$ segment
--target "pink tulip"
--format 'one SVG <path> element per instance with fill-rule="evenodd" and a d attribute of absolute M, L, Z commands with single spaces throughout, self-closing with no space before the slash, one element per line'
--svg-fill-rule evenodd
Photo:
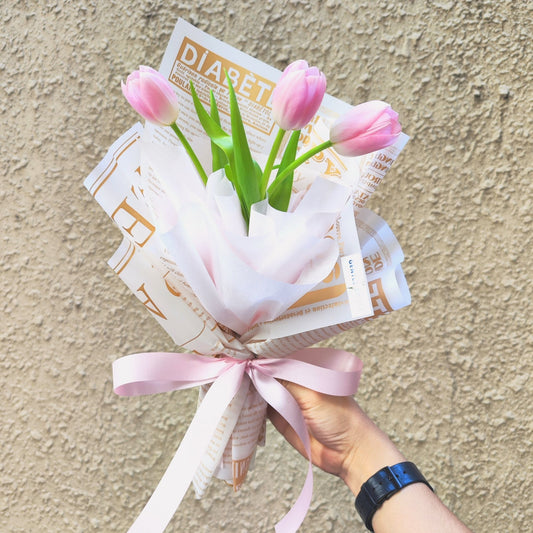
<path fill-rule="evenodd" d="M 168 126 L 176 121 L 178 114 L 178 99 L 172 87 L 167 79 L 157 71 L 147 66 L 140 66 L 139 70 L 135 71 L 128 76 L 126 83 L 121 83 L 122 91 L 125 97 L 132 107 L 144 118 L 150 122 L 163 126 Z"/>
<path fill-rule="evenodd" d="M 332 126 L 330 132 L 330 139 L 334 148 L 340 155 L 349 156 L 357 156 L 366 154 L 393 144 L 401 133 L 401 126 L 398 120 L 398 114 L 384 101 L 370 101 L 355 106 L 345 115 L 339 118 Z"/>
<path fill-rule="evenodd" d="M 326 88 L 326 76 L 316 67 L 309 67 L 305 60 L 299 60 L 290 64 L 284 71 L 273 92 L 272 99 L 272 116 L 282 130 L 298 130 L 310 122 L 320 107 Z"/>

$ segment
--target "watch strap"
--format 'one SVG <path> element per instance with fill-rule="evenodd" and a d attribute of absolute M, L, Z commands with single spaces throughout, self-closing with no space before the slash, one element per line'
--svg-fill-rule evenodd
<path fill-rule="evenodd" d="M 387 466 L 380 470 L 365 482 L 355 500 L 355 506 L 364 523 L 368 530 L 373 531 L 372 524 L 372 520 L 375 513 L 385 500 L 386 500 L 406 486 L 415 483 L 424 483 L 432 490 L 431 486 L 418 469 L 414 463 L 410 462 L 404 462 L 391 466 Z"/>

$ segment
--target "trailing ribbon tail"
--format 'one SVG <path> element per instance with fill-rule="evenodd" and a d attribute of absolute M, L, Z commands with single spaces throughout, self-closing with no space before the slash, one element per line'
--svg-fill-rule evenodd
<path fill-rule="evenodd" d="M 294 505 L 284 517 L 275 526 L 276 533 L 295 532 L 299 528 L 307 513 L 312 499 L 313 483 L 310 441 L 306 425 L 301 411 L 297 403 L 287 389 L 276 380 L 254 369 L 251 373 L 251 379 L 257 390 L 267 403 L 282 415 L 295 431 L 304 446 L 309 463 L 305 483 Z"/>
<path fill-rule="evenodd" d="M 187 432 L 183 438 L 177 451 L 154 492 L 135 522 L 129 529 L 129 533 L 155 533 L 164 531 L 180 504 L 207 450 L 210 441 L 225 410 L 237 392 L 243 377 L 244 367 L 235 366 L 223 374 L 213 383 L 196 413 Z"/>

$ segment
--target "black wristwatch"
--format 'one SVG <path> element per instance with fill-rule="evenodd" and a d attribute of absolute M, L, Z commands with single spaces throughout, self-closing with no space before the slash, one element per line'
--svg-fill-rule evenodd
<path fill-rule="evenodd" d="M 380 470 L 365 482 L 361 487 L 360 493 L 356 496 L 355 506 L 364 523 L 368 530 L 373 532 L 372 521 L 374 515 L 381 505 L 386 500 L 406 486 L 411 484 L 420 482 L 425 484 L 433 491 L 431 486 L 418 469 L 414 463 L 410 462 L 402 462 L 390 467 L 386 467 Z"/>

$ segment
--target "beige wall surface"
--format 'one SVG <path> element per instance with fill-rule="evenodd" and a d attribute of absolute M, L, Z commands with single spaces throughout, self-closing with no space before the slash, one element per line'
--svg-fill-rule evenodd
<path fill-rule="evenodd" d="M 370 99 L 387 99 L 398 111 L 411 140 L 369 206 L 387 219 L 404 248 L 406 273 L 414 301 L 410 307 L 333 339 L 328 345 L 355 351 L 366 366 L 357 400 L 420 468 L 443 499 L 474 531 L 527 531 L 532 527 L 531 368 L 532 88 L 532 3 L 525 0 L 365 0 L 279 0 L 203 1 L 3 0 L 0 5 L 0 222 L 0 466 L 0 532 L 66 531 L 125 531 L 145 503 L 170 460 L 195 410 L 196 391 L 127 400 L 112 393 L 110 362 L 119 356 L 138 351 L 174 349 L 171 341 L 106 264 L 121 239 L 118 231 L 81 185 L 113 141 L 138 119 L 121 96 L 120 80 L 140 64 L 158 66 L 176 20 L 180 16 L 217 37 L 279 68 L 299 57 L 319 66 L 328 76 L 329 92 L 353 104 Z M 221 482 L 213 482 L 204 500 L 196 501 L 190 491 L 167 531 L 179 532 L 269 532 L 295 499 L 304 480 L 305 463 L 272 429 L 242 492 L 234 494 Z M 313 504 L 301 532 L 363 532 L 349 492 L 340 480 L 316 470 Z"/>

